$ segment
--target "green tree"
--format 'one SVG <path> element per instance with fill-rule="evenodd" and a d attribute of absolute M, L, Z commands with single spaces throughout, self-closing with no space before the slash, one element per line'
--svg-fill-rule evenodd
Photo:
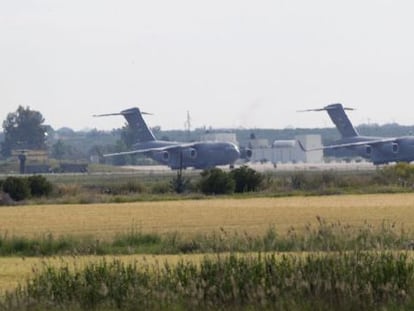
<path fill-rule="evenodd" d="M 4 137 L 4 141 L 2 144 L 2 154 L 8 157 L 11 153 L 11 150 L 16 149 L 46 149 L 46 128 L 43 124 L 45 120 L 40 112 L 32 110 L 28 107 L 19 106 L 16 112 L 9 113 L 6 119 L 3 123 Z"/>
<path fill-rule="evenodd" d="M 53 187 L 52 183 L 47 180 L 44 176 L 38 175 L 34 175 L 27 178 L 27 179 L 29 186 L 31 195 L 35 197 L 47 196 L 48 195 L 52 192 L 53 188 Z"/>
<path fill-rule="evenodd" d="M 252 169 L 244 165 L 239 168 L 233 170 L 230 174 L 235 182 L 235 192 L 237 193 L 257 191 L 261 185 L 263 181 L 263 175 L 253 169 Z"/>
<path fill-rule="evenodd" d="M 60 160 L 62 159 L 65 154 L 66 150 L 66 147 L 61 139 L 60 138 L 57 142 L 52 145 L 52 154 L 53 158 Z"/>
<path fill-rule="evenodd" d="M 12 177 L 7 177 L 5 181 L 3 183 L 3 190 L 6 194 L 7 192 L 11 198 L 16 201 L 20 201 L 29 198 L 31 193 L 30 187 L 27 179 L 25 178 L 14 177 L 10 176 Z"/>
<path fill-rule="evenodd" d="M 208 170 L 204 170 L 201 174 L 200 186 L 200 190 L 205 194 L 229 194 L 234 192 L 235 187 L 235 183 L 232 177 L 227 173 L 220 169 L 216 168 L 213 168 Z"/>

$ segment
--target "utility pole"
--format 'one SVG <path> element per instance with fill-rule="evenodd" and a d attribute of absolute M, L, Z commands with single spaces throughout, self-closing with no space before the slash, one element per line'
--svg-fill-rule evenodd
<path fill-rule="evenodd" d="M 26 156 L 25 151 L 20 151 L 22 152 L 18 155 L 19 163 L 19 168 L 20 174 L 25 174 L 25 170 Z"/>
<path fill-rule="evenodd" d="M 183 172 L 183 156 L 182 151 L 180 152 L 179 165 L 180 163 L 178 171 L 177 169 L 177 174 L 176 178 L 173 179 L 171 183 L 172 186 L 174 191 L 179 194 L 184 192 L 186 180 L 184 178 L 182 174 Z"/>
<path fill-rule="evenodd" d="M 185 124 L 184 124 L 186 132 L 187 132 L 187 140 L 190 141 L 191 125 L 191 119 L 189 111 L 187 111 L 187 118 Z"/>

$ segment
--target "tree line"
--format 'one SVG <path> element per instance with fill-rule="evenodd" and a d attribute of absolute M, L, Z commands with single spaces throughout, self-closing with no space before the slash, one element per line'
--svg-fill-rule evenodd
<path fill-rule="evenodd" d="M 60 160 L 88 160 L 92 156 L 96 156 L 100 162 L 104 162 L 103 154 L 108 153 L 127 151 L 136 140 L 135 133 L 128 126 L 126 121 L 122 127 L 108 131 L 100 131 L 96 129 L 89 131 L 74 131 L 69 128 L 53 129 L 53 127 L 45 124 L 45 120 L 41 112 L 33 110 L 28 107 L 19 106 L 16 111 L 8 114 L 2 125 L 3 131 L 0 136 L 1 155 L 5 158 L 10 157 L 13 150 L 46 150 L 50 157 Z M 294 139 L 295 135 L 312 134 L 321 134 L 323 144 L 329 144 L 340 137 L 335 127 L 325 128 L 303 129 L 296 128 L 276 129 L 228 129 L 224 130 L 235 133 L 240 146 L 247 146 L 249 141 L 253 137 L 267 139 L 271 144 L 273 140 Z M 403 126 L 393 123 L 380 126 L 376 124 L 363 124 L 357 127 L 361 135 L 388 136 L 402 136 L 414 133 L 414 126 Z M 183 130 L 163 130 L 158 125 L 152 128 L 156 138 L 165 140 L 182 141 L 194 141 L 206 132 L 206 128 L 195 129 L 190 132 Z M 125 156 L 110 158 L 111 164 L 121 165 L 128 164 L 150 164 L 152 161 L 142 156 Z M 332 154 L 327 151 L 326 156 L 351 156 L 345 153 Z"/>

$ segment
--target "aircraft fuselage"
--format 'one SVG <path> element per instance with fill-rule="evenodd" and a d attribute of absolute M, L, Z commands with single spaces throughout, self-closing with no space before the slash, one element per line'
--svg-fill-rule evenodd
<path fill-rule="evenodd" d="M 389 141 L 381 142 L 377 142 L 382 139 L 388 139 L 388 138 L 360 136 L 357 137 L 345 138 L 334 143 L 337 144 L 348 144 L 361 142 L 361 145 L 357 146 L 343 147 L 353 151 L 358 155 L 371 161 L 375 164 L 384 164 L 392 162 L 409 162 L 414 161 L 414 136 L 405 136 L 392 139 L 391 137 Z M 369 143 L 371 142 L 375 142 L 377 143 Z M 362 143 L 366 142 L 366 144 Z"/>
<path fill-rule="evenodd" d="M 173 169 L 192 167 L 199 169 L 205 169 L 220 165 L 233 165 L 240 156 L 240 152 L 237 146 L 232 143 L 226 142 L 203 142 L 189 143 L 187 147 L 182 145 L 186 143 L 181 143 L 165 141 L 155 141 L 134 144 L 134 150 L 142 150 L 151 149 L 144 153 L 145 154 L 161 164 L 167 165 Z"/>

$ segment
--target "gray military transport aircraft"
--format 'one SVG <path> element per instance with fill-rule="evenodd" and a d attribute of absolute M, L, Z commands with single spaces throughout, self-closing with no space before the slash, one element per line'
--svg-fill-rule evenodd
<path fill-rule="evenodd" d="M 298 141 L 299 145 L 302 150 L 307 151 L 326 149 L 334 149 L 345 148 L 350 149 L 358 155 L 372 161 L 374 165 L 384 164 L 392 162 L 410 162 L 414 160 L 414 136 L 406 136 L 390 138 L 386 137 L 360 136 L 354 127 L 345 112 L 345 110 L 354 110 L 351 108 L 345 108 L 339 103 L 335 103 L 319 109 L 311 109 L 301 111 L 326 111 L 340 133 L 342 138 L 334 142 L 334 144 L 313 149 L 305 149 L 301 142 Z"/>
<path fill-rule="evenodd" d="M 203 141 L 195 142 L 176 142 L 157 140 L 143 119 L 142 114 L 149 114 L 144 112 L 141 112 L 139 108 L 134 107 L 117 113 L 94 115 L 96 117 L 122 115 L 126 120 L 131 129 L 137 131 L 138 140 L 133 146 L 133 150 L 129 151 L 103 155 L 107 157 L 123 155 L 139 154 L 143 154 L 150 157 L 160 163 L 168 166 L 173 169 L 178 169 L 192 167 L 199 169 L 205 169 L 220 165 L 228 165 L 233 166 L 236 161 L 240 158 L 240 150 L 236 145 L 230 142 Z"/>

